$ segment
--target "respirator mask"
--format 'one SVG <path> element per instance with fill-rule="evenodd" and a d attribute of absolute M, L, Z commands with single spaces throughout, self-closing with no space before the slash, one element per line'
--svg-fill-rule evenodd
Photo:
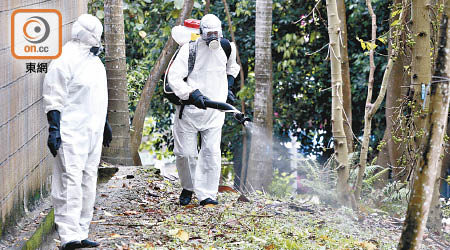
<path fill-rule="evenodd" d="M 216 31 L 209 31 L 207 35 L 205 41 L 209 48 L 209 49 L 214 50 L 218 49 L 220 46 L 219 38 L 218 36 L 218 32 Z"/>
<path fill-rule="evenodd" d="M 219 40 L 222 36 L 221 22 L 216 16 L 211 14 L 206 14 L 202 19 L 200 23 L 200 33 L 201 37 L 206 43 L 211 50 L 215 50 L 219 48 L 220 46 L 220 40 Z"/>
<path fill-rule="evenodd" d="M 98 56 L 103 52 L 103 47 L 100 43 L 100 46 L 94 46 L 90 48 L 90 51 L 93 55 Z"/>

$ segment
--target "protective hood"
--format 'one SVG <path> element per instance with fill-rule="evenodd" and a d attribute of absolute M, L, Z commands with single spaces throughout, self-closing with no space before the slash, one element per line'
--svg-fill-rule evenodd
<path fill-rule="evenodd" d="M 213 31 L 217 31 L 218 33 L 218 38 L 222 38 L 222 33 L 221 22 L 218 17 L 212 14 L 207 14 L 201 19 L 200 26 L 201 35 L 202 39 L 206 41 L 208 40 L 207 33 Z"/>
<path fill-rule="evenodd" d="M 76 39 L 90 46 L 97 47 L 101 47 L 101 36 L 103 32 L 103 27 L 99 19 L 89 14 L 82 14 L 72 26 L 72 39 Z"/>

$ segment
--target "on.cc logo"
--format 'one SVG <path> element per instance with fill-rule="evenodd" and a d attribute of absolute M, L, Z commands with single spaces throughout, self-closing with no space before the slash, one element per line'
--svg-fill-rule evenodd
<path fill-rule="evenodd" d="M 55 9 L 16 9 L 11 16 L 11 54 L 17 59 L 54 59 L 60 57 L 62 50 L 62 17 L 59 11 Z"/>

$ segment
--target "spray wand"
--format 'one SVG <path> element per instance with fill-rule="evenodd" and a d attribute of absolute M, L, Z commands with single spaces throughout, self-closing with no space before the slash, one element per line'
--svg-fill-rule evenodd
<path fill-rule="evenodd" d="M 242 125 L 247 126 L 250 121 L 251 123 L 251 119 L 244 114 L 233 106 L 227 103 L 208 100 L 205 101 L 205 106 L 209 108 L 211 108 L 219 110 L 223 112 L 230 112 L 234 113 L 234 118 L 242 124 Z"/>

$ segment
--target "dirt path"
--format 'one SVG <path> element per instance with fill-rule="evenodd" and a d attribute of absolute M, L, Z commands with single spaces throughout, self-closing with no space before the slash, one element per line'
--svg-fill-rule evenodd
<path fill-rule="evenodd" d="M 157 169 L 137 169 L 133 167 L 121 167 L 114 177 L 106 183 L 99 185 L 93 221 L 91 227 L 90 238 L 101 242 L 101 249 L 276 249 L 395 249 L 400 235 L 401 221 L 382 214 L 355 214 L 346 208 L 334 209 L 323 205 L 319 206 L 292 200 L 278 201 L 261 195 L 250 197 L 251 202 L 238 201 L 241 195 L 226 188 L 221 191 L 232 191 L 219 194 L 220 205 L 213 207 L 200 207 L 197 200 L 187 207 L 177 205 L 180 188 L 177 180 L 169 180 L 159 175 Z M 426 236 L 423 249 L 446 249 L 445 243 L 435 240 L 433 236 Z M 53 245 L 42 249 L 55 249 L 58 241 L 53 241 Z"/>

